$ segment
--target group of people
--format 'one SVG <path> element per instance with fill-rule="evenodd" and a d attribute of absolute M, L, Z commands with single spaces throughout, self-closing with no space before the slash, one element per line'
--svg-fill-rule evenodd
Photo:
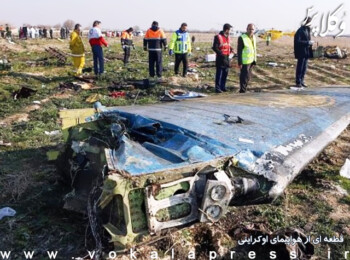
<path fill-rule="evenodd" d="M 255 25 L 251 23 L 247 25 L 246 32 L 241 35 L 238 39 L 237 46 L 237 52 L 235 52 L 231 45 L 230 35 L 231 25 L 226 23 L 220 33 L 215 35 L 212 48 L 216 55 L 216 60 L 215 91 L 218 93 L 226 92 L 226 82 L 229 70 L 232 66 L 231 57 L 236 54 L 238 58 L 238 66 L 240 70 L 240 93 L 245 93 L 250 80 L 252 71 L 257 61 L 257 41 L 254 34 L 255 30 Z M 149 76 L 162 78 L 162 57 L 163 51 L 168 51 L 170 56 L 175 55 L 175 65 L 174 69 L 175 75 L 179 74 L 180 63 L 183 65 L 182 76 L 186 77 L 188 69 L 188 57 L 192 53 L 191 39 L 187 30 L 187 23 L 182 23 L 179 29 L 172 34 L 171 40 L 168 47 L 166 36 L 164 32 L 159 26 L 158 22 L 154 21 L 151 26 L 147 31 L 143 40 L 143 49 L 148 52 L 149 62 Z M 312 44 L 310 30 L 311 18 L 307 17 L 295 35 L 294 42 L 295 56 L 298 60 L 296 72 L 296 87 L 305 87 L 304 78 L 306 71 L 308 58 L 312 57 Z M 94 73 L 98 76 L 104 73 L 104 62 L 102 46 L 108 47 L 108 43 L 104 38 L 100 29 L 101 21 L 94 21 L 93 26 L 88 33 L 88 37 L 91 47 L 93 55 Z M 81 24 L 76 24 L 73 32 L 70 36 L 70 48 L 72 52 L 74 66 L 76 70 L 76 75 L 81 75 L 85 62 L 85 48 L 81 36 Z M 131 27 L 121 33 L 121 44 L 124 51 L 124 66 L 129 63 L 131 48 L 135 48 L 133 41 L 133 28 Z"/>
<path fill-rule="evenodd" d="M 5 26 L 5 27 L 2 25 L 0 25 L 0 34 L 1 38 L 11 38 L 11 29 L 7 23 Z"/>
<path fill-rule="evenodd" d="M 61 39 L 65 39 L 69 37 L 70 32 L 68 28 L 69 27 L 61 27 L 60 30 L 60 37 Z"/>
<path fill-rule="evenodd" d="M 38 38 L 46 38 L 51 37 L 49 38 L 53 39 L 53 30 L 51 27 L 49 30 L 45 27 L 41 28 L 42 27 L 32 27 L 28 28 L 27 26 L 22 26 L 24 27 L 20 27 L 18 33 L 20 39 L 24 39 L 33 38 L 31 39 Z"/>

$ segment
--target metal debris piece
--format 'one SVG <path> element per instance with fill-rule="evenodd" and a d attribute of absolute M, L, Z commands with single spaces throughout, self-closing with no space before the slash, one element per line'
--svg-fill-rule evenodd
<path fill-rule="evenodd" d="M 68 54 L 62 51 L 57 48 L 51 47 L 47 47 L 49 48 L 45 48 L 46 53 L 47 52 L 53 57 L 57 59 L 59 65 L 63 65 L 65 64 L 67 60 Z"/>
<path fill-rule="evenodd" d="M 348 53 L 347 49 L 341 49 L 337 46 L 326 46 L 324 49 L 324 56 L 328 58 L 340 59 L 344 59 L 346 58 Z"/>
<path fill-rule="evenodd" d="M 227 123 L 232 124 L 243 123 L 244 120 L 241 117 L 237 116 L 231 116 L 227 114 L 222 115 L 224 116 L 224 121 Z"/>
<path fill-rule="evenodd" d="M 243 96 L 231 95 L 215 96 L 183 102 L 157 104 L 150 106 L 130 106 L 114 108 L 106 108 L 96 102 L 94 109 L 67 110 L 59 112 L 67 135 L 63 135 L 67 142 L 64 149 L 58 158 L 57 164 L 63 177 L 72 185 L 73 192 L 66 199 L 65 208 L 84 213 L 90 204 L 88 212 L 91 225 L 95 227 L 97 218 L 103 220 L 103 227 L 110 235 L 109 240 L 118 248 L 125 248 L 140 241 L 151 233 L 156 233 L 170 227 L 179 227 L 201 219 L 214 222 L 224 215 L 227 206 L 237 206 L 270 202 L 276 199 L 302 170 L 311 161 L 350 124 L 350 88 L 333 86 L 329 88 L 312 88 L 299 93 L 286 91 L 253 94 Z M 213 121 L 222 120 L 224 115 L 237 114 L 244 116 L 245 121 L 250 123 L 215 125 Z M 250 141 L 250 143 L 242 142 L 242 138 Z M 95 209 L 91 211 L 92 201 Z M 91 193 L 95 199 L 91 200 Z"/>

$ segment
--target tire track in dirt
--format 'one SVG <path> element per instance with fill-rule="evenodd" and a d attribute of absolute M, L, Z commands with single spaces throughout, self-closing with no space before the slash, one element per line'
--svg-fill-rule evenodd
<path fill-rule="evenodd" d="M 335 71 L 339 73 L 340 73 L 341 76 L 347 80 L 349 79 L 350 82 L 350 72 L 349 70 L 335 67 L 331 67 L 330 65 L 322 64 L 317 64 L 317 67 L 319 67 L 328 71 L 328 72 L 331 71 Z"/>
<path fill-rule="evenodd" d="M 253 72 L 253 75 L 255 75 L 258 73 L 268 79 L 270 84 L 278 84 L 287 85 L 291 85 L 291 82 L 285 80 L 281 78 L 275 78 L 273 74 L 270 72 L 256 65 L 254 69 L 256 73 Z"/>
<path fill-rule="evenodd" d="M 258 80 L 259 81 L 263 84 L 269 84 L 267 85 L 271 84 L 271 81 L 261 74 L 260 74 L 256 72 L 255 74 L 253 70 L 253 72 L 253 77 L 256 77 Z"/>
<path fill-rule="evenodd" d="M 335 73 L 329 72 L 331 71 L 326 69 L 319 67 L 321 66 L 316 65 L 312 65 L 308 67 L 310 68 L 309 69 L 314 71 L 318 71 L 325 75 L 326 76 L 331 77 L 329 78 L 333 80 L 339 84 L 339 83 L 344 85 L 349 83 L 349 79 L 348 78 L 341 75 L 339 75 Z M 336 78 L 338 79 L 333 79 Z"/>
<path fill-rule="evenodd" d="M 333 77 L 329 77 L 325 75 L 320 73 L 316 70 L 309 67 L 309 68 L 306 73 L 306 75 L 308 75 L 312 77 L 312 79 L 311 80 L 309 76 L 309 79 L 312 83 L 313 79 L 315 79 L 321 82 L 321 85 L 328 84 L 332 84 L 339 85 L 339 82 L 335 79 Z"/>

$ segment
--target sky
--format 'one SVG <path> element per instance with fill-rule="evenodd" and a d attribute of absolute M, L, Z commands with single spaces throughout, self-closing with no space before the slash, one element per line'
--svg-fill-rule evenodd
<path fill-rule="evenodd" d="M 61 24 L 69 18 L 85 27 L 89 27 L 94 20 L 101 20 L 103 29 L 117 29 L 122 30 L 136 25 L 143 29 L 149 28 L 153 20 L 158 21 L 161 28 L 168 30 L 176 30 L 182 22 L 188 23 L 188 29 L 210 30 L 211 29 L 220 30 L 225 22 L 234 26 L 234 30 L 240 30 L 244 31 L 248 23 L 254 23 L 260 29 L 296 30 L 306 15 L 307 8 L 314 6 L 312 14 L 318 11 L 319 15 L 315 20 L 314 24 L 320 24 L 322 14 L 332 12 L 342 4 L 344 5 L 337 15 L 339 19 L 335 33 L 339 32 L 338 25 L 343 21 L 346 26 L 344 33 L 350 34 L 350 2 L 346 1 L 312 0 L 295 0 L 291 1 L 273 0 L 251 0 L 247 1 L 227 0 L 180 0 L 174 1 L 162 0 L 47 0 L 0 0 L 1 6 L 0 24 L 7 22 L 18 27 L 26 23 L 34 25 L 39 24 L 45 24 L 52 25 Z"/>

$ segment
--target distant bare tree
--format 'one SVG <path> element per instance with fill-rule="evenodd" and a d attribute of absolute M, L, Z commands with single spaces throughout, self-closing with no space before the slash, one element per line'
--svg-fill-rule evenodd
<path fill-rule="evenodd" d="M 53 28 L 58 29 L 62 28 L 61 27 L 61 24 L 57 23 L 59 24 L 54 25 Z"/>
<path fill-rule="evenodd" d="M 69 19 L 67 20 L 63 23 L 63 27 L 66 27 L 71 30 L 74 28 L 75 22 L 72 20 Z"/>

